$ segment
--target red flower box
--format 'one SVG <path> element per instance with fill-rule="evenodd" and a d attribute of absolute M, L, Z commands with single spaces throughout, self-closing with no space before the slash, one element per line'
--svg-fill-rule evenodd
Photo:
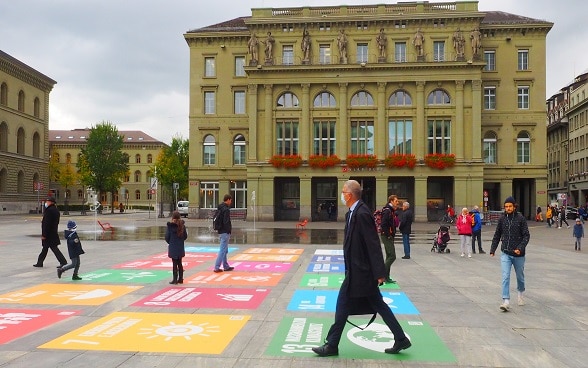
<path fill-rule="evenodd" d="M 300 155 L 274 155 L 269 161 L 274 167 L 278 168 L 282 167 L 287 168 L 296 168 L 302 165 L 302 159 Z"/>
<path fill-rule="evenodd" d="M 341 162 L 340 158 L 336 155 L 325 156 L 323 155 L 310 155 L 308 162 L 309 166 L 315 168 L 320 168 L 324 169 L 329 167 L 333 167 Z"/>
<path fill-rule="evenodd" d="M 387 156 L 383 163 L 389 168 L 398 168 L 407 167 L 411 169 L 415 167 L 417 161 L 415 155 L 409 154 L 394 154 Z"/>
<path fill-rule="evenodd" d="M 455 164 L 455 154 L 442 154 L 436 153 L 438 154 L 427 154 L 425 157 L 425 164 L 430 167 L 441 170 L 449 167 L 453 167 Z"/>
<path fill-rule="evenodd" d="M 378 165 L 378 160 L 375 155 L 359 154 L 353 154 L 347 156 L 346 163 L 349 168 L 360 168 L 365 167 L 370 168 L 374 168 Z"/>

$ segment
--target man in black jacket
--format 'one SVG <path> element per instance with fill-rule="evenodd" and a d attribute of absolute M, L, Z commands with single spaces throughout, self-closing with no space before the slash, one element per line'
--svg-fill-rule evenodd
<path fill-rule="evenodd" d="M 388 202 L 382 210 L 382 217 L 380 226 L 381 228 L 381 240 L 384 245 L 384 248 L 386 256 L 385 260 L 386 274 L 385 283 L 395 283 L 395 281 L 390 278 L 390 269 L 396 258 L 394 240 L 396 232 L 396 223 L 395 219 L 397 215 L 395 213 L 398 203 L 398 199 L 396 195 L 390 195 L 388 198 Z"/>
<path fill-rule="evenodd" d="M 60 263 L 59 267 L 67 265 L 67 260 L 61 252 L 58 247 L 60 240 L 58 233 L 58 227 L 60 219 L 60 213 L 55 204 L 56 202 L 54 196 L 50 196 L 46 199 L 45 206 L 42 222 L 42 234 L 41 238 L 42 242 L 42 250 L 38 257 L 38 262 L 32 266 L 37 267 L 43 267 L 43 264 L 50 248 Z"/>
<path fill-rule="evenodd" d="M 345 276 L 339 292 L 336 305 L 335 320 L 328 332 L 325 344 L 319 347 L 311 348 L 318 356 L 331 356 L 338 355 L 338 346 L 350 311 L 349 307 L 359 300 L 368 304 L 376 312 L 381 315 L 384 321 L 394 335 L 394 344 L 391 348 L 385 349 L 385 353 L 396 354 L 405 349 L 409 348 L 411 344 L 390 308 L 383 299 L 378 286 L 386 280 L 385 267 L 378 235 L 374 230 L 375 224 L 372 213 L 366 204 L 361 200 L 361 186 L 356 180 L 348 180 L 343 186 L 341 200 L 350 210 L 346 216 L 346 222 L 343 248 L 344 252 Z"/>
<path fill-rule="evenodd" d="M 502 241 L 501 246 L 502 294 L 503 302 L 500 306 L 500 309 L 505 312 L 509 310 L 510 306 L 510 278 L 511 268 L 514 267 L 517 280 L 518 300 L 518 306 L 524 305 L 523 294 L 525 290 L 524 270 L 526 247 L 530 239 L 530 235 L 526 221 L 523 215 L 516 211 L 515 202 L 514 197 L 510 196 L 504 201 L 504 213 L 500 218 L 497 224 L 490 251 L 490 255 L 493 257 L 500 241 Z"/>
<path fill-rule="evenodd" d="M 399 229 L 402 235 L 404 255 L 401 259 L 410 259 L 410 240 L 411 228 L 413 221 L 414 216 L 411 208 L 409 202 L 403 202 L 402 212 L 400 215 L 400 220 Z"/>
<path fill-rule="evenodd" d="M 214 270 L 215 273 L 234 270 L 234 267 L 230 266 L 227 259 L 228 245 L 232 229 L 232 225 L 230 215 L 230 207 L 232 203 L 232 197 L 230 194 L 226 194 L 223 199 L 223 203 L 220 204 L 217 209 L 217 216 L 220 216 L 221 225 L 218 231 L 220 239 L 220 243 L 219 252 L 215 263 Z M 223 267 L 221 270 L 221 263 Z"/>

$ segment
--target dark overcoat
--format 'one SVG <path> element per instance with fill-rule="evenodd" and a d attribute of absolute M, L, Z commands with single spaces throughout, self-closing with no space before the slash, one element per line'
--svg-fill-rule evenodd
<path fill-rule="evenodd" d="M 58 209 L 55 204 L 51 204 L 45 209 L 42 220 L 42 236 L 46 238 L 42 242 L 43 247 L 49 247 L 56 246 L 61 244 L 58 232 L 58 227 L 60 219 L 60 213 Z"/>
<path fill-rule="evenodd" d="M 172 222 L 168 222 L 165 235 L 165 239 L 168 244 L 168 257 L 173 259 L 174 258 L 183 258 L 185 255 L 185 250 L 184 243 L 187 238 L 187 231 L 185 227 L 183 232 L 179 237 L 177 233 L 178 228 L 178 224 Z M 182 224 L 185 221 L 181 220 Z"/>

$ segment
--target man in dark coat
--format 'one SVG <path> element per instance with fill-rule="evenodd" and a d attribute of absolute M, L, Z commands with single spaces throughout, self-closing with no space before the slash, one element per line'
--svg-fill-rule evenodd
<path fill-rule="evenodd" d="M 378 286 L 384 282 L 387 276 L 380 244 L 372 213 L 366 204 L 361 199 L 361 186 L 356 180 L 348 180 L 343 186 L 341 200 L 350 210 L 346 216 L 344 244 L 345 277 L 339 292 L 336 305 L 335 320 L 327 335 L 325 344 L 319 347 L 312 347 L 313 351 L 320 356 L 331 356 L 338 355 L 338 347 L 350 310 L 350 306 L 359 299 L 366 303 L 376 312 L 381 315 L 384 321 L 394 335 L 394 346 L 385 350 L 386 353 L 395 354 L 410 347 L 411 343 L 389 307 L 384 301 Z"/>
<path fill-rule="evenodd" d="M 59 249 L 60 239 L 58 233 L 58 227 L 60 219 L 60 213 L 55 204 L 56 202 L 54 196 L 50 196 L 46 199 L 45 206 L 42 222 L 42 234 L 41 238 L 42 242 L 42 250 L 38 257 L 38 262 L 32 266 L 37 267 L 43 267 L 43 263 L 48 253 L 49 248 L 53 252 L 60 264 L 58 267 L 64 266 L 68 263 L 66 259 Z"/>
<path fill-rule="evenodd" d="M 219 251 L 215 262 L 214 271 L 216 273 L 234 270 L 234 267 L 230 266 L 227 259 L 228 247 L 232 228 L 232 224 L 230 216 L 230 207 L 232 203 L 232 197 L 230 194 L 226 194 L 223 199 L 223 203 L 220 204 L 217 209 L 217 216 L 219 216 L 219 221 L 221 221 L 221 228 L 218 230 L 220 241 Z"/>
<path fill-rule="evenodd" d="M 410 259 L 410 240 L 411 228 L 414 216 L 411 208 L 409 202 L 403 202 L 403 210 L 400 215 L 400 219 L 399 230 L 401 232 L 403 241 L 404 255 L 401 259 Z"/>

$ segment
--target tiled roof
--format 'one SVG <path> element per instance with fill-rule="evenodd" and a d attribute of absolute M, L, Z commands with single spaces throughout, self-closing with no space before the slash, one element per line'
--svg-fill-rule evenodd
<path fill-rule="evenodd" d="M 81 143 L 86 141 L 90 131 L 90 129 L 75 129 L 73 130 L 49 130 L 49 142 L 54 143 L 70 142 Z M 163 144 L 163 143 L 148 135 L 141 131 L 118 131 L 119 135 L 124 136 L 124 143 L 156 143 Z"/>
<path fill-rule="evenodd" d="M 212 32 L 234 31 L 238 31 L 249 30 L 245 24 L 245 20 L 251 18 L 248 16 L 246 17 L 242 17 L 236 18 L 226 21 L 212 25 L 204 27 L 198 29 L 190 30 L 186 33 Z"/>
<path fill-rule="evenodd" d="M 501 24 L 510 25 L 508 24 L 516 25 L 527 24 L 531 23 L 536 24 L 538 23 L 551 24 L 551 22 L 546 21 L 518 15 L 510 13 L 499 11 L 486 11 L 485 14 L 486 14 L 481 24 Z"/>

